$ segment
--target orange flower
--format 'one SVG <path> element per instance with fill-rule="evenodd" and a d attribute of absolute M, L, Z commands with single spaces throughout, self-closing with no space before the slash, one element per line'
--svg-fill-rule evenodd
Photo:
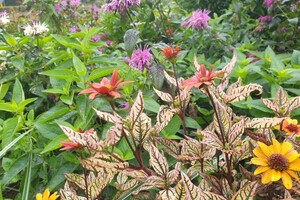
<path fill-rule="evenodd" d="M 298 121 L 295 119 L 288 118 L 284 120 L 282 124 L 282 130 L 286 132 L 287 132 L 288 135 L 297 134 L 295 135 L 300 136 L 300 125 L 298 125 Z M 280 130 L 280 125 L 278 125 L 274 127 L 275 129 Z"/>
<path fill-rule="evenodd" d="M 70 141 L 64 141 L 60 143 L 62 144 L 61 145 L 64 147 L 60 149 L 60 151 L 67 150 L 71 150 L 76 149 L 82 147 L 82 145 L 81 144 Z M 94 128 L 92 128 L 84 132 L 83 132 L 81 128 L 79 130 L 80 133 L 87 134 L 93 134 L 94 132 Z"/>
<path fill-rule="evenodd" d="M 50 196 L 50 192 L 49 189 L 46 189 L 43 194 L 40 193 L 36 194 L 36 200 L 55 200 L 60 196 L 56 194 L 58 193 L 56 192 L 51 195 Z"/>
<path fill-rule="evenodd" d="M 167 30 L 166 31 L 167 33 L 170 37 L 173 33 L 173 30 L 171 28 Z"/>
<path fill-rule="evenodd" d="M 203 85 L 211 85 L 213 82 L 213 80 L 219 80 L 223 78 L 218 78 L 219 75 L 224 73 L 224 71 L 213 72 L 214 66 L 212 65 L 209 71 L 207 70 L 203 64 L 199 65 L 197 62 L 196 58 L 195 56 L 194 62 L 197 72 L 195 72 L 194 76 L 188 79 L 183 82 L 183 85 L 188 92 L 192 87 L 200 88 Z"/>
<path fill-rule="evenodd" d="M 118 88 L 126 84 L 132 83 L 132 81 L 122 82 L 122 79 L 119 79 L 118 76 L 118 71 L 116 68 L 113 72 L 111 79 L 112 80 L 107 79 L 106 77 L 102 79 L 103 80 L 99 83 L 97 83 L 89 84 L 90 88 L 84 90 L 79 93 L 79 95 L 82 94 L 90 94 L 89 97 L 92 101 L 93 100 L 99 95 L 107 95 L 105 96 L 120 98 L 121 96 L 119 92 L 116 90 L 120 89 Z"/>
<path fill-rule="evenodd" d="M 177 46 L 175 48 L 169 46 L 165 47 L 162 51 L 162 53 L 170 62 L 174 63 L 176 60 L 178 54 L 180 50 L 180 48 L 181 47 Z"/>

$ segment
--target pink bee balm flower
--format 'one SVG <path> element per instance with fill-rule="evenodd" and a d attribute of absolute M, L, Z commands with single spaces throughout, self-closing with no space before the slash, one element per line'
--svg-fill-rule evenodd
<path fill-rule="evenodd" d="M 70 0 L 70 2 L 69 0 L 70 6 L 74 6 L 78 7 L 81 3 L 81 1 L 79 0 Z"/>
<path fill-rule="evenodd" d="M 265 4 L 267 8 L 269 8 L 273 5 L 274 1 L 272 0 L 265 0 Z"/>
<path fill-rule="evenodd" d="M 104 4 L 102 8 L 106 11 L 109 12 L 114 12 L 118 11 L 118 12 L 122 13 L 127 9 L 132 7 L 136 5 L 140 5 L 141 1 L 139 0 L 112 0 L 110 3 Z"/>
<path fill-rule="evenodd" d="M 211 12 L 207 10 L 200 11 L 202 10 L 198 10 L 194 11 L 192 16 L 188 19 L 182 22 L 181 25 L 181 26 L 189 28 L 193 28 L 195 29 L 202 30 L 206 27 L 207 27 L 209 19 L 210 19 L 209 15 L 207 15 Z"/>
<path fill-rule="evenodd" d="M 100 36 L 98 35 L 96 35 L 91 38 L 91 42 L 99 42 L 100 40 Z"/>
<path fill-rule="evenodd" d="M 97 83 L 89 84 L 90 88 L 84 90 L 79 93 L 79 95 L 84 94 L 90 94 L 89 97 L 92 100 L 94 100 L 97 96 L 102 95 L 114 98 L 120 98 L 121 96 L 119 92 L 118 91 L 120 87 L 126 84 L 132 83 L 132 81 L 122 82 L 122 79 L 119 79 L 118 75 L 118 71 L 119 70 L 115 69 L 110 80 L 105 77 L 104 77 L 100 83 Z"/>
<path fill-rule="evenodd" d="M 150 48 L 147 48 L 147 46 L 144 47 L 144 50 L 141 46 L 133 52 L 131 58 L 129 60 L 129 66 L 135 69 L 142 71 L 145 69 L 143 68 L 149 68 L 149 67 L 151 64 L 151 60 L 153 59 L 153 55 L 150 52 Z"/>

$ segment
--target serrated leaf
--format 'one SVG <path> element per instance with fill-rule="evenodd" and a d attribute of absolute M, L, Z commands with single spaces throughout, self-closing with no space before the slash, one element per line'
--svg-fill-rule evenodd
<path fill-rule="evenodd" d="M 87 70 L 84 63 L 75 55 L 73 55 L 73 64 L 77 74 L 80 76 L 85 76 L 85 75 L 87 71 Z"/>
<path fill-rule="evenodd" d="M 262 128 L 262 129 L 266 128 L 270 128 L 275 126 L 281 123 L 285 118 L 255 118 L 250 121 L 251 122 L 246 122 L 245 127 L 246 128 Z"/>
<path fill-rule="evenodd" d="M 187 175 L 183 172 L 181 172 L 181 175 L 183 183 L 186 193 L 187 199 L 192 200 L 199 200 L 200 196 L 200 191 L 191 181 Z"/>
<path fill-rule="evenodd" d="M 149 162 L 151 166 L 152 166 L 156 173 L 160 174 L 158 175 L 166 176 L 169 170 L 169 168 L 167 160 L 159 151 L 153 144 L 151 144 L 150 149 L 150 158 Z"/>
<path fill-rule="evenodd" d="M 13 89 L 13 93 L 12 100 L 13 100 L 18 104 L 23 101 L 25 100 L 25 96 L 21 82 L 17 79 L 16 78 Z"/>
<path fill-rule="evenodd" d="M 240 189 L 237 192 L 232 198 L 231 200 L 253 200 L 254 198 L 255 191 L 258 184 L 256 183 L 258 182 L 251 182 L 253 183 L 249 183 L 245 185 Z"/>

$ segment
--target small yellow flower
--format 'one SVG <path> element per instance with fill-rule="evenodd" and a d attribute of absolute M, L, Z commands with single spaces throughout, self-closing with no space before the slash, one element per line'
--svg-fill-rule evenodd
<path fill-rule="evenodd" d="M 43 195 L 40 193 L 36 194 L 36 200 L 55 200 L 60 196 L 56 194 L 58 193 L 57 192 L 53 193 L 50 197 L 50 193 L 49 189 L 47 189 L 45 190 Z"/>
<path fill-rule="evenodd" d="M 282 124 L 282 130 L 286 132 L 287 132 L 288 135 L 297 134 L 295 135 L 300 136 L 300 125 L 298 125 L 298 121 L 295 119 L 288 118 L 284 120 Z M 278 125 L 274 127 L 275 129 L 280 130 L 280 125 Z"/>
<path fill-rule="evenodd" d="M 257 169 L 254 172 L 255 175 L 262 173 L 262 177 L 261 181 L 263 184 L 267 184 L 272 181 L 275 182 L 281 179 L 286 189 L 292 189 L 292 178 L 294 178 L 299 182 L 299 178 L 295 171 L 300 171 L 300 155 L 297 151 L 293 149 L 292 144 L 288 142 L 284 142 L 280 144 L 276 139 L 272 139 L 273 144 L 269 146 L 263 143 L 258 142 L 259 147 L 255 148 L 253 152 L 257 157 L 251 159 L 252 164 L 258 165 Z"/>

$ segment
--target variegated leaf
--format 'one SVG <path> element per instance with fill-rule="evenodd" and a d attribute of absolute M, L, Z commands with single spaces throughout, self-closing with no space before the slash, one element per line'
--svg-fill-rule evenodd
<path fill-rule="evenodd" d="M 167 175 L 169 168 L 167 160 L 159 151 L 153 144 L 151 144 L 150 151 L 150 159 L 149 161 L 151 166 L 152 166 L 156 173 L 163 176 Z"/>
<path fill-rule="evenodd" d="M 167 153 L 175 158 L 180 154 L 180 144 L 178 142 L 168 139 L 160 137 L 157 137 L 153 139 L 158 142 L 163 148 Z"/>
<path fill-rule="evenodd" d="M 196 71 L 200 71 L 200 68 L 201 64 L 200 66 L 197 60 L 196 54 L 194 54 L 194 66 L 196 70 Z"/>
<path fill-rule="evenodd" d="M 186 139 L 182 140 L 181 139 L 182 144 L 181 155 L 184 156 L 188 156 L 194 158 L 196 160 L 200 159 L 202 156 L 201 147 L 201 143 L 199 141 L 192 138 L 186 136 Z"/>
<path fill-rule="evenodd" d="M 116 183 L 120 184 L 118 185 L 124 184 L 127 180 L 128 178 L 129 177 L 122 172 L 124 171 L 120 172 L 117 176 L 117 182 Z"/>
<path fill-rule="evenodd" d="M 174 183 L 178 180 L 181 170 L 182 166 L 182 164 L 183 163 L 179 162 L 177 164 L 176 162 L 175 168 L 176 169 L 174 169 L 169 172 L 168 171 L 167 177 L 172 185 Z"/>
<path fill-rule="evenodd" d="M 133 179 L 130 180 L 123 184 L 119 185 L 117 189 L 122 191 L 126 191 L 131 189 L 138 185 L 139 183 L 137 180 Z"/>
<path fill-rule="evenodd" d="M 145 113 L 141 113 L 136 119 L 135 123 L 134 124 L 132 132 L 134 137 L 134 139 L 137 143 L 138 144 L 143 144 L 144 140 L 146 139 L 150 132 L 151 126 L 151 120 Z"/>
<path fill-rule="evenodd" d="M 145 182 L 145 181 L 148 177 L 148 175 L 142 170 L 138 170 L 126 169 L 122 171 L 123 174 L 127 176 L 131 177 L 141 182 Z"/>
<path fill-rule="evenodd" d="M 123 124 L 122 119 L 117 116 L 115 118 L 115 122 L 114 126 L 110 127 L 106 135 L 105 142 L 108 146 L 113 146 L 118 143 L 121 138 L 123 130 Z"/>
<path fill-rule="evenodd" d="M 182 106 L 185 110 L 186 109 L 190 101 L 190 93 L 186 90 L 182 90 L 180 93 L 180 98 L 182 102 Z M 178 97 L 177 95 L 176 100 L 180 101 L 178 98 Z"/>
<path fill-rule="evenodd" d="M 223 81 L 219 86 L 218 88 L 222 91 L 225 89 L 229 81 L 229 76 L 231 73 L 235 65 L 237 60 L 237 55 L 235 51 L 233 55 L 233 56 L 229 63 L 221 70 L 224 71 Z"/>
<path fill-rule="evenodd" d="M 89 195 L 91 200 L 95 200 L 101 193 L 106 186 L 110 183 L 114 176 L 114 173 L 110 172 L 107 172 L 103 173 L 98 173 L 97 177 L 96 177 L 92 180 L 94 181 L 90 183 L 88 189 L 89 187 Z"/>
<path fill-rule="evenodd" d="M 288 96 L 286 92 L 284 91 L 282 87 L 280 87 L 276 94 L 274 98 L 274 104 L 278 106 L 279 108 L 284 107 L 286 107 L 288 103 Z"/>
<path fill-rule="evenodd" d="M 187 197 L 184 185 L 182 180 L 178 182 L 175 188 L 175 195 L 174 195 L 176 200 L 186 200 L 186 195 Z"/>
<path fill-rule="evenodd" d="M 206 191 L 202 191 L 200 192 L 200 196 L 199 200 L 225 200 L 227 199 L 223 197 L 214 193 Z"/>
<path fill-rule="evenodd" d="M 154 188 L 158 188 L 163 189 L 165 186 L 165 180 L 163 178 L 156 176 L 150 176 L 150 178 L 149 176 L 143 185 L 142 183 L 142 186 L 137 189 L 133 194 L 137 195 L 140 191 L 144 190 L 148 190 Z"/>
<path fill-rule="evenodd" d="M 175 78 L 171 77 L 166 71 L 164 71 L 164 75 L 168 82 L 174 86 L 176 87 L 176 82 Z"/>
<path fill-rule="evenodd" d="M 142 113 L 144 109 L 144 100 L 142 94 L 142 93 L 143 92 L 139 91 L 134 103 L 132 107 L 130 112 L 131 128 L 132 129 L 135 123 L 138 118 Z"/>
<path fill-rule="evenodd" d="M 288 104 L 288 110 L 287 108 L 288 112 L 289 113 L 295 109 L 299 107 L 300 107 L 300 96 L 292 98 L 291 98 Z"/>
<path fill-rule="evenodd" d="M 97 109 L 93 108 L 96 113 L 100 119 L 105 120 L 103 121 L 114 123 L 115 121 L 115 116 L 109 113 L 104 112 L 96 110 Z"/>
<path fill-rule="evenodd" d="M 76 185 L 78 187 L 82 189 L 85 189 L 86 188 L 84 175 L 80 174 L 67 173 L 66 172 L 65 177 L 67 180 L 69 182 Z"/>
<path fill-rule="evenodd" d="M 100 171 L 104 169 L 122 170 L 128 168 L 129 164 L 128 162 L 121 162 L 117 161 L 111 157 L 112 156 L 102 154 L 101 156 L 93 157 L 82 160 L 81 163 L 83 167 L 89 170 Z"/>
<path fill-rule="evenodd" d="M 232 89 L 229 93 L 228 90 L 226 94 L 224 97 L 224 101 L 227 103 L 231 103 L 244 100 L 249 96 L 251 92 L 255 91 L 259 91 L 259 94 L 256 95 L 258 95 L 262 94 L 263 90 L 262 86 L 258 84 L 254 83 L 250 83 L 250 84 L 243 86 L 241 86 L 237 88 Z"/>
<path fill-rule="evenodd" d="M 193 184 L 189 178 L 185 173 L 181 172 L 181 175 L 184 186 L 186 193 L 187 199 L 192 200 L 199 200 L 200 196 L 200 191 L 198 187 Z"/>
<path fill-rule="evenodd" d="M 68 182 L 66 182 L 63 190 L 62 188 L 60 191 L 60 199 L 63 200 L 86 200 L 86 198 L 84 197 L 78 196 L 76 193 L 76 191 L 70 188 Z"/>
<path fill-rule="evenodd" d="M 202 131 L 201 133 L 204 137 L 202 141 L 200 142 L 214 148 L 219 149 L 217 150 L 222 150 L 224 148 L 223 144 L 221 140 L 215 133 L 207 131 Z"/>
<path fill-rule="evenodd" d="M 175 197 L 175 189 L 173 188 L 171 188 L 167 190 L 163 190 L 159 192 L 159 198 L 162 200 L 177 200 Z"/>
<path fill-rule="evenodd" d="M 225 136 L 228 132 L 231 126 L 231 113 L 228 113 L 224 105 L 223 105 L 217 100 L 215 100 L 215 107 L 216 111 L 214 114 L 214 127 L 216 131 L 217 131 L 219 135 L 225 134 Z"/>
<path fill-rule="evenodd" d="M 253 118 L 250 122 L 246 122 L 245 127 L 246 128 L 262 128 L 262 129 L 266 128 L 270 128 L 275 126 L 281 123 L 285 118 Z"/>
<path fill-rule="evenodd" d="M 279 105 L 276 105 L 268 99 L 263 98 L 262 101 L 267 107 L 277 113 L 279 113 L 280 109 L 278 106 Z"/>
<path fill-rule="evenodd" d="M 179 109 L 172 109 L 166 106 L 161 106 L 157 115 L 157 121 L 154 128 L 155 128 L 155 131 L 159 134 L 161 130 L 163 130 L 165 127 L 171 120 L 176 113 L 179 112 Z"/>
<path fill-rule="evenodd" d="M 230 85 L 229 85 L 227 90 L 226 91 L 227 94 L 233 94 L 233 92 L 232 92 L 234 89 L 239 87 L 242 86 L 242 80 L 239 76 L 238 79 L 235 83 L 233 83 Z"/>
<path fill-rule="evenodd" d="M 230 130 L 227 137 L 228 137 L 228 141 L 229 145 L 233 147 L 234 148 L 235 148 L 235 144 L 239 141 L 241 140 L 242 135 L 244 131 L 245 120 L 243 117 L 240 121 L 234 124 L 233 125 L 230 129 Z"/>
<path fill-rule="evenodd" d="M 154 88 L 153 88 L 157 95 L 164 101 L 169 103 L 173 102 L 173 99 L 171 95 L 167 93 L 160 91 Z"/>
<path fill-rule="evenodd" d="M 257 178 L 253 173 L 254 172 L 251 172 L 246 169 L 241 165 L 239 165 L 239 169 L 243 176 L 244 177 L 248 180 L 250 181 L 254 181 L 258 179 Z"/>
<path fill-rule="evenodd" d="M 254 199 L 254 196 L 257 185 L 258 185 L 257 182 L 252 182 L 250 183 L 249 183 L 245 185 L 238 191 L 237 192 L 232 198 L 231 200 L 250 200 Z"/>
<path fill-rule="evenodd" d="M 96 132 L 92 133 L 82 133 L 76 132 L 70 128 L 65 126 L 63 126 L 61 125 L 60 127 L 72 142 L 80 144 L 83 146 L 87 146 L 88 148 L 100 151 L 103 149 L 103 142 L 99 140 L 97 135 Z"/>
<path fill-rule="evenodd" d="M 200 175 L 206 182 L 211 188 L 210 191 L 218 195 L 223 195 L 224 188 L 222 183 L 220 179 L 210 174 L 202 173 L 200 173 Z"/>

